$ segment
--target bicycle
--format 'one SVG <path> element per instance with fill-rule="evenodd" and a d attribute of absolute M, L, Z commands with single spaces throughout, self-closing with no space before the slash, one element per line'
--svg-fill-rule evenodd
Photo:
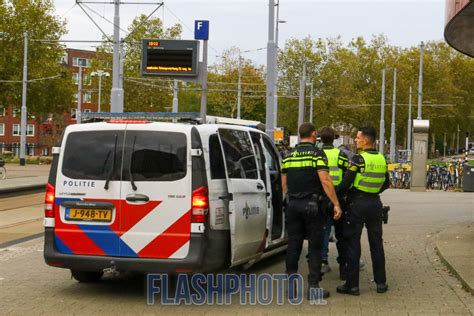
<path fill-rule="evenodd" d="M 7 172 L 5 166 L 5 160 L 1 158 L 0 159 L 0 179 L 2 180 L 6 178 Z"/>

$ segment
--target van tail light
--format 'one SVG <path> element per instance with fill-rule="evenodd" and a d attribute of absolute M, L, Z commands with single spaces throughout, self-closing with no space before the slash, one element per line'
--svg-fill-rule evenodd
<path fill-rule="evenodd" d="M 209 210 L 209 205 L 208 192 L 207 187 L 203 186 L 193 191 L 192 196 L 192 200 L 191 223 L 205 223 Z"/>
<path fill-rule="evenodd" d="M 46 187 L 45 201 L 44 216 L 47 218 L 54 218 L 54 211 L 55 191 L 55 187 L 48 183 Z"/>

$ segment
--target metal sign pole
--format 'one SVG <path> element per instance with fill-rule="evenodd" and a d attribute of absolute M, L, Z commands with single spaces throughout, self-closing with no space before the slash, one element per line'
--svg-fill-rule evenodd
<path fill-rule="evenodd" d="M 201 73 L 202 71 L 202 80 L 201 85 L 202 89 L 201 96 L 201 107 L 200 111 L 202 119 L 203 124 L 204 123 L 206 122 L 207 108 L 207 80 L 208 74 L 207 74 L 208 52 L 208 40 L 204 40 L 203 43 L 203 59 Z"/>

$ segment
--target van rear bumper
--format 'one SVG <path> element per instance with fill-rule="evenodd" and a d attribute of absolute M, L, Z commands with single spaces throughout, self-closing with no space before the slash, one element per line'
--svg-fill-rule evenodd
<path fill-rule="evenodd" d="M 55 246 L 54 239 L 54 228 L 45 228 L 44 258 L 46 263 L 51 266 L 64 268 L 81 271 L 102 271 L 106 269 L 115 267 L 117 271 L 128 271 L 156 273 L 202 272 L 207 272 L 223 268 L 228 264 L 228 256 L 226 255 L 229 247 L 229 230 L 213 231 L 206 233 L 191 233 L 189 253 L 187 257 L 182 259 L 159 259 L 128 257 L 96 256 L 88 255 L 65 254 L 58 251 Z"/>

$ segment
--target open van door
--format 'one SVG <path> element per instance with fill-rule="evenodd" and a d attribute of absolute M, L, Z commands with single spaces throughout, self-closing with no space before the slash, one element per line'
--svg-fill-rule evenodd
<path fill-rule="evenodd" d="M 235 128 L 219 128 L 219 138 L 221 145 L 225 162 L 226 178 L 228 189 L 228 195 L 220 198 L 229 200 L 229 216 L 231 240 L 231 264 L 234 266 L 248 261 L 261 255 L 265 246 L 267 209 L 266 204 L 266 194 L 265 185 L 259 172 L 252 142 L 247 130 Z"/>

